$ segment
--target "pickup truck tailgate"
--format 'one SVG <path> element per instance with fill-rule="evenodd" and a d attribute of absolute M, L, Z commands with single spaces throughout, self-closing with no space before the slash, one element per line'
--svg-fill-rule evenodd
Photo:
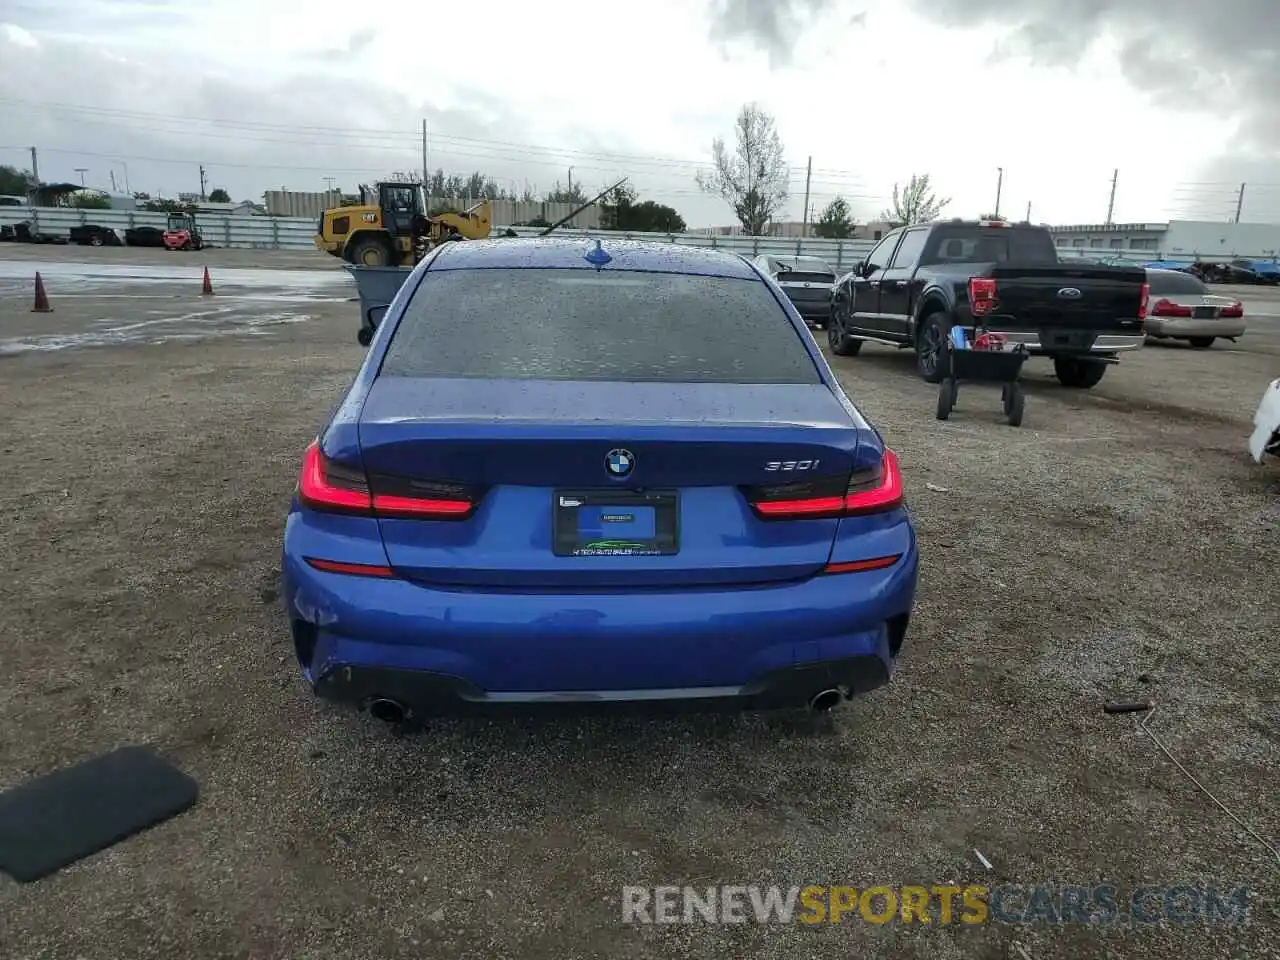
<path fill-rule="evenodd" d="M 1143 323 L 1145 271 L 1137 268 L 1097 266 L 1003 264 L 994 267 L 990 274 L 997 282 L 995 315 L 1015 320 L 1012 325 L 1001 323 L 1001 327 L 1028 328 L 1065 328 L 1098 332 L 1141 332 Z"/>

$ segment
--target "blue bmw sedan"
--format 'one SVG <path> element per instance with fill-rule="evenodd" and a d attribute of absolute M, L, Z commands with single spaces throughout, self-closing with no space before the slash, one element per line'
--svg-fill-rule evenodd
<path fill-rule="evenodd" d="M 360 706 L 382 719 L 568 704 L 674 704 L 755 709 L 801 707 L 823 710 L 888 681 L 905 637 L 916 587 L 919 556 L 896 457 L 846 396 L 793 305 L 777 285 L 743 257 L 691 246 L 549 238 L 443 244 L 411 272 L 379 326 L 359 372 L 319 436 L 306 450 L 283 536 L 283 594 L 301 672 L 319 696 Z"/>

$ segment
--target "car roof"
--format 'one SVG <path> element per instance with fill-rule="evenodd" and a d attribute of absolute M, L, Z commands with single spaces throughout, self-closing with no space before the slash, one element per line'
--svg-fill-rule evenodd
<path fill-rule="evenodd" d="M 450 243 L 431 261 L 430 270 L 498 269 L 597 269 L 586 257 L 598 245 L 612 258 L 603 269 L 664 273 L 692 274 L 742 279 L 758 279 L 758 275 L 743 257 L 720 250 L 692 245 L 605 238 L 571 237 L 542 238 L 504 238 Z"/>

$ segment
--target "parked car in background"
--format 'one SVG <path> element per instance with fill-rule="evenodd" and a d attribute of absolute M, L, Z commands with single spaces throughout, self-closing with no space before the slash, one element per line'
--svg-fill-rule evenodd
<path fill-rule="evenodd" d="M 148 247 L 164 247 L 164 230 L 156 227 L 143 226 L 125 230 L 124 236 L 127 246 Z"/>
<path fill-rule="evenodd" d="M 806 322 L 812 326 L 823 327 L 829 319 L 831 308 L 831 297 L 836 279 L 836 272 L 825 260 L 810 256 L 778 256 L 764 254 L 755 258 L 755 264 L 774 279 L 788 296 Z"/>
<path fill-rule="evenodd" d="M 1037 355 L 1052 358 L 1057 379 L 1066 387 L 1091 389 L 1121 353 L 1143 347 L 1143 320 L 1147 306 L 1145 274 L 1141 268 L 1104 266 L 1060 260 L 1049 229 L 1028 224 L 955 219 L 896 229 L 881 240 L 854 272 L 842 279 L 834 293 L 832 318 L 827 330 L 829 349 L 838 356 L 855 356 L 866 339 L 915 350 L 919 377 L 936 384 L 946 377 L 940 352 L 952 326 L 982 326 Z"/>
<path fill-rule="evenodd" d="M 1246 329 L 1242 302 L 1232 297 L 1212 294 L 1206 284 L 1195 276 L 1169 270 L 1147 269 L 1149 292 L 1149 306 L 1144 328 L 1147 335 L 1154 338 L 1183 340 L 1198 348 L 1209 348 L 1216 338 L 1235 339 L 1243 335 Z"/>
<path fill-rule="evenodd" d="M 1191 262 L 1171 260 L 1160 260 L 1143 263 L 1142 268 L 1149 270 L 1159 270 L 1174 271 L 1186 274 L 1195 274 L 1195 264 Z"/>
<path fill-rule="evenodd" d="M 69 228 L 69 238 L 71 243 L 82 245 L 97 246 L 124 246 L 124 240 L 119 231 L 112 228 L 94 224 L 87 224 Z"/>
<path fill-rule="evenodd" d="M 1270 261 L 1242 259 L 1234 259 L 1227 262 L 1199 262 L 1193 266 L 1193 272 L 1206 282 L 1244 284 L 1262 284 L 1271 285 L 1280 284 L 1280 264 Z"/>

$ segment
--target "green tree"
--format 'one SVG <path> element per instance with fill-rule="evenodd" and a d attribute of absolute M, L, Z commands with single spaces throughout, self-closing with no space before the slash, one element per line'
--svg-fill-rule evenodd
<path fill-rule="evenodd" d="M 510 191 L 500 186 L 493 178 L 477 170 L 466 177 L 454 174 L 447 175 L 442 169 L 437 169 L 429 178 L 425 185 L 430 198 L 462 201 L 464 205 L 469 198 L 472 204 L 486 199 L 492 200 L 515 199 Z"/>
<path fill-rule="evenodd" d="M 789 176 L 782 144 L 773 118 L 755 103 L 742 106 L 735 123 L 735 146 L 731 152 L 722 138 L 716 138 L 712 145 L 713 170 L 709 173 L 698 173 L 696 180 L 702 191 L 720 196 L 730 205 L 744 230 L 752 236 L 762 235 L 787 198 Z"/>
<path fill-rule="evenodd" d="M 600 201 L 601 217 L 601 229 L 637 232 L 650 232 L 673 233 L 684 232 L 687 228 L 684 220 L 674 208 L 649 200 L 637 202 L 637 193 L 624 183 L 613 190 Z"/>
<path fill-rule="evenodd" d="M 637 200 L 637 194 L 628 184 L 623 184 L 610 191 L 599 203 L 600 213 L 600 228 L 606 230 L 618 230 L 627 229 L 619 225 L 628 217 L 630 210 Z"/>
<path fill-rule="evenodd" d="M 143 209 L 153 212 L 174 213 L 197 213 L 197 208 L 195 204 L 182 202 L 170 199 L 153 199 L 144 203 Z"/>
<path fill-rule="evenodd" d="M 905 188 L 900 188 L 899 183 L 894 185 L 892 206 L 881 212 L 881 219 L 895 227 L 930 222 L 937 219 L 945 207 L 951 203 L 950 198 L 939 198 L 931 188 L 930 174 L 912 174 Z"/>
<path fill-rule="evenodd" d="M 542 198 L 544 202 L 567 203 L 580 205 L 586 203 L 589 198 L 585 194 L 579 184 L 573 184 L 568 187 L 563 187 L 558 179 L 551 190 L 546 192 Z"/>
<path fill-rule="evenodd" d="M 843 239 L 851 237 L 854 231 L 854 224 L 847 201 L 842 196 L 837 196 L 825 208 L 815 226 L 815 232 L 818 237 L 832 239 Z"/>
<path fill-rule="evenodd" d="M 30 172 L 11 166 L 0 165 L 0 195 L 19 196 L 26 196 L 33 183 L 33 178 Z"/>
<path fill-rule="evenodd" d="M 72 198 L 71 205 L 79 209 L 111 209 L 111 201 L 106 195 L 91 191 L 82 191 L 75 194 Z"/>
<path fill-rule="evenodd" d="M 231 197 L 225 189 L 221 188 L 215 188 L 208 194 L 208 201 L 212 203 L 232 203 Z"/>

